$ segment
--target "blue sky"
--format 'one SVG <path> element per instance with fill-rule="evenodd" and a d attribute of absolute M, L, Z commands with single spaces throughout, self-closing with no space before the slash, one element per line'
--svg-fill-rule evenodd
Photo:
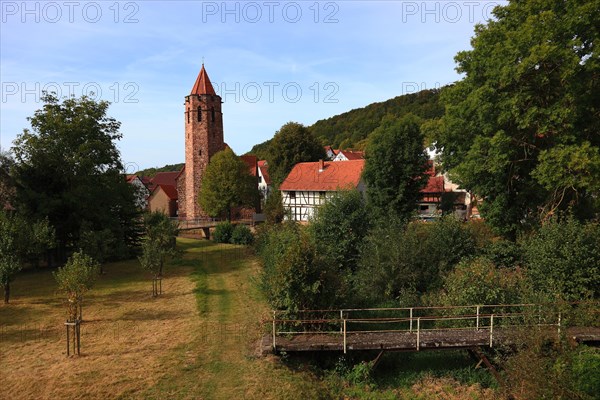
<path fill-rule="evenodd" d="M 121 122 L 122 139 L 118 144 L 128 170 L 181 162 L 184 158 L 183 100 L 192 87 L 203 60 L 214 87 L 223 98 L 225 141 L 240 155 L 256 144 L 270 138 L 287 121 L 296 121 L 309 125 L 320 119 L 420 89 L 437 87 L 458 80 L 453 57 L 458 51 L 468 49 L 475 23 L 486 21 L 497 1 L 184 1 L 1 1 L 0 33 L 0 79 L 2 86 L 0 109 L 0 143 L 3 150 L 11 147 L 14 139 L 28 124 L 26 118 L 42 105 L 39 99 L 44 89 L 67 95 L 94 92 L 97 98 L 113 102 L 108 113 Z"/>

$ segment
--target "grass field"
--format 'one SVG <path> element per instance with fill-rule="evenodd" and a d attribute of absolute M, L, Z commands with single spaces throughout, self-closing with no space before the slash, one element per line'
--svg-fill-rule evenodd
<path fill-rule="evenodd" d="M 276 358 L 256 356 L 256 344 L 262 333 L 261 321 L 269 316 L 269 311 L 255 285 L 258 268 L 257 260 L 243 247 L 180 238 L 177 243 L 184 251 L 183 258 L 173 262 L 166 269 L 162 296 L 152 299 L 150 278 L 135 260 L 105 265 L 105 273 L 86 296 L 83 312 L 82 356 L 66 357 L 64 307 L 50 270 L 33 271 L 21 273 L 13 283 L 11 305 L 0 305 L 0 398 L 13 399 L 128 399 L 237 399 L 408 398 L 489 398 L 492 393 L 465 379 L 462 383 L 444 377 L 407 368 L 405 373 L 397 374 L 398 367 L 404 365 L 418 366 L 424 359 L 391 357 L 379 367 L 372 384 L 355 386 L 306 363 L 290 361 L 283 363 Z M 443 357 L 427 363 L 445 362 Z M 456 367 L 459 372 L 465 370 L 462 364 Z"/>

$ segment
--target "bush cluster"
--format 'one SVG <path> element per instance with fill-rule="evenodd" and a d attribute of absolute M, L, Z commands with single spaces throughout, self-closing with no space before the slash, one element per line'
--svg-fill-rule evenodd
<path fill-rule="evenodd" d="M 217 243 L 228 243 L 242 245 L 251 245 L 254 241 L 254 236 L 251 231 L 250 228 L 242 224 L 234 225 L 227 221 L 226 222 L 222 222 L 217 225 L 213 234 L 213 240 Z"/>

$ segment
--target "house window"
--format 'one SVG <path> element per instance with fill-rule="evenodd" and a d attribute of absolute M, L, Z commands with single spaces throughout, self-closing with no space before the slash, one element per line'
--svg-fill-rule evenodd
<path fill-rule="evenodd" d="M 296 197 L 296 193 L 294 192 L 289 192 L 289 198 L 291 199 L 295 199 Z"/>
<path fill-rule="evenodd" d="M 258 183 L 262 183 L 262 176 L 259 175 L 258 178 Z"/>
<path fill-rule="evenodd" d="M 421 211 L 427 211 L 429 208 L 429 206 L 427 205 L 421 205 L 420 208 Z"/>
<path fill-rule="evenodd" d="M 201 108 L 200 105 L 197 109 L 197 121 L 200 122 L 202 121 L 202 117 Z"/>
<path fill-rule="evenodd" d="M 324 191 L 320 191 L 319 194 L 319 198 L 321 199 L 325 199 L 326 195 L 326 192 Z"/>

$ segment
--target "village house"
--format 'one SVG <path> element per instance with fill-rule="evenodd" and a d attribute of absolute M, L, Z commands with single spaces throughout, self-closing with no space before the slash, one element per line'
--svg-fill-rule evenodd
<path fill-rule="evenodd" d="M 266 160 L 259 160 L 258 163 L 258 189 L 261 196 L 261 199 L 266 200 L 271 192 L 272 190 L 272 182 L 268 172 L 268 164 Z"/>
<path fill-rule="evenodd" d="M 349 189 L 357 189 L 364 194 L 366 187 L 361 177 L 365 162 L 364 153 L 348 151 L 344 156 L 329 162 L 325 161 L 300 163 L 295 166 L 279 188 L 282 193 L 283 206 L 290 218 L 295 221 L 305 222 L 315 215 L 315 210 L 340 190 Z M 447 201 L 454 215 L 461 219 L 466 219 L 470 217 L 471 207 L 471 197 L 469 193 L 450 181 L 447 175 L 437 173 L 433 162 L 430 162 L 430 167 L 427 173 L 429 177 L 427 184 L 421 191 L 422 196 L 416 207 L 417 213 L 422 220 L 431 220 L 440 216 L 443 201 Z M 337 157 L 345 153 L 339 150 Z M 349 160 L 348 155 L 358 159 Z"/>
<path fill-rule="evenodd" d="M 126 177 L 127 182 L 133 186 L 135 191 L 135 203 L 138 208 L 142 209 L 146 209 L 149 203 L 147 202 L 150 192 L 147 187 L 143 180 L 143 177 L 133 174 L 127 174 Z"/>
<path fill-rule="evenodd" d="M 281 185 L 279 189 L 282 193 L 283 206 L 291 219 L 295 221 L 306 222 L 315 215 L 315 210 L 340 190 L 347 190 L 356 189 L 364 194 L 365 186 L 361 176 L 364 165 L 364 160 L 357 160 L 342 162 L 325 161 L 300 163 L 295 165 Z"/>
<path fill-rule="evenodd" d="M 148 209 L 153 212 L 158 211 L 162 212 L 171 217 L 178 217 L 178 204 L 177 179 L 181 172 L 158 172 L 150 181 L 148 188 L 150 192 L 148 199 Z"/>
<path fill-rule="evenodd" d="M 336 155 L 333 159 L 333 161 L 344 161 L 357 160 L 364 159 L 364 152 L 360 151 L 348 150 L 337 150 L 337 154 Z"/>

